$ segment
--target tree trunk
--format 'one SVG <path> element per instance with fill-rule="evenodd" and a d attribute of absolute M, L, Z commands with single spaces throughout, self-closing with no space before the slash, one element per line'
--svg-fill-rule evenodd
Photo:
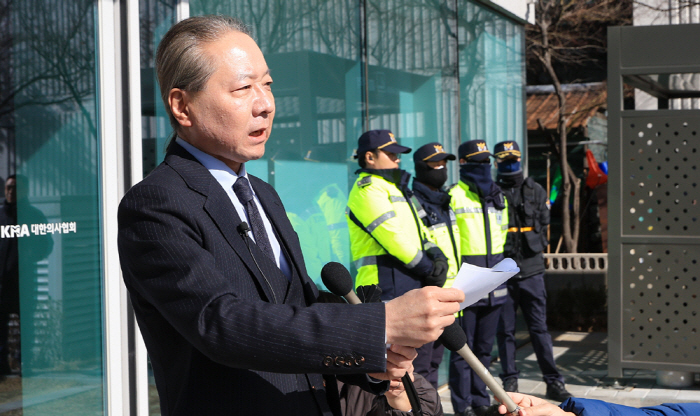
<path fill-rule="evenodd" d="M 567 133 L 566 98 L 558 77 L 552 65 L 552 54 L 548 42 L 548 22 L 543 22 L 539 24 L 541 30 L 544 48 L 540 59 L 552 80 L 558 101 L 558 119 L 557 123 L 559 136 L 559 160 L 562 173 L 562 237 L 567 253 L 576 253 L 578 240 L 580 211 L 579 207 L 580 191 L 580 181 L 575 175 L 568 162 Z M 570 205 L 573 201 L 573 219 Z M 574 198 L 571 202 L 572 190 Z"/>

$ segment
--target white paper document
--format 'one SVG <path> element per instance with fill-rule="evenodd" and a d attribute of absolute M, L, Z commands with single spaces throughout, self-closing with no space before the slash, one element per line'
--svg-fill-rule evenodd
<path fill-rule="evenodd" d="M 510 258 L 506 258 L 492 268 L 485 268 L 463 263 L 452 286 L 461 290 L 465 293 L 465 301 L 460 304 L 462 309 L 471 305 L 483 298 L 500 285 L 519 272 L 516 262 Z"/>

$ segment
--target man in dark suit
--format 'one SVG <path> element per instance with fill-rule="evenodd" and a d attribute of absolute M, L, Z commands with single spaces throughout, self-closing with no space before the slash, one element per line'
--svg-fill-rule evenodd
<path fill-rule="evenodd" d="M 188 18 L 171 28 L 158 47 L 156 66 L 162 96 L 177 136 L 171 143 L 164 162 L 125 195 L 119 209 L 119 248 L 124 279 L 151 359 L 163 415 L 340 415 L 334 375 L 347 376 L 344 380 L 378 392 L 386 386 L 375 379 L 397 379 L 410 369 L 416 347 L 436 339 L 453 320 L 464 294 L 454 289 L 424 288 L 388 302 L 353 306 L 316 303 L 318 292 L 306 271 L 299 241 L 272 186 L 245 172 L 245 162 L 262 157 L 276 108 L 271 90 L 272 79 L 261 51 L 240 22 L 220 15 Z"/>

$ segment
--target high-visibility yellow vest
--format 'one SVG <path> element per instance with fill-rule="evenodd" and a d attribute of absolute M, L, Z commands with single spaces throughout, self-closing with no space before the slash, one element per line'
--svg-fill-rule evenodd
<path fill-rule="evenodd" d="M 462 256 L 468 256 L 487 255 L 503 253 L 508 229 L 508 211 L 507 202 L 504 197 L 506 207 L 502 211 L 492 207 L 487 207 L 487 216 L 490 228 L 486 229 L 486 221 L 482 204 L 478 194 L 472 190 L 464 181 L 460 182 L 449 190 L 451 197 L 450 205 L 455 212 L 460 233 L 460 252 Z"/>
<path fill-rule="evenodd" d="M 362 172 L 350 192 L 348 200 L 348 224 L 352 257 L 355 266 L 358 271 L 355 282 L 356 286 L 378 284 L 379 280 L 377 265 L 382 256 L 391 255 L 403 264 L 409 270 L 419 263 L 424 255 L 423 241 L 427 232 L 422 222 L 417 220 L 413 213 L 415 209 L 396 185 L 379 176 Z M 351 218 L 351 214 L 355 216 L 367 231 L 361 229 Z"/>

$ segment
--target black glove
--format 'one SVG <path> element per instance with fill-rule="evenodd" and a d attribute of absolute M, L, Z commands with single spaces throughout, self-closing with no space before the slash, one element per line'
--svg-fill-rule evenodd
<path fill-rule="evenodd" d="M 362 303 L 368 303 L 381 302 L 381 297 L 382 289 L 377 285 L 364 285 L 356 288 L 356 292 L 358 297 Z"/>
<path fill-rule="evenodd" d="M 431 246 L 433 247 L 428 248 L 425 252 L 429 259 L 430 259 L 434 261 L 438 259 L 445 260 L 446 262 L 446 257 L 443 253 L 440 248 L 436 246 Z"/>
<path fill-rule="evenodd" d="M 433 269 L 430 275 L 426 277 L 424 282 L 424 286 L 434 286 L 441 287 L 445 284 L 447 276 L 448 268 L 448 264 L 446 260 L 440 258 L 433 261 Z"/>

